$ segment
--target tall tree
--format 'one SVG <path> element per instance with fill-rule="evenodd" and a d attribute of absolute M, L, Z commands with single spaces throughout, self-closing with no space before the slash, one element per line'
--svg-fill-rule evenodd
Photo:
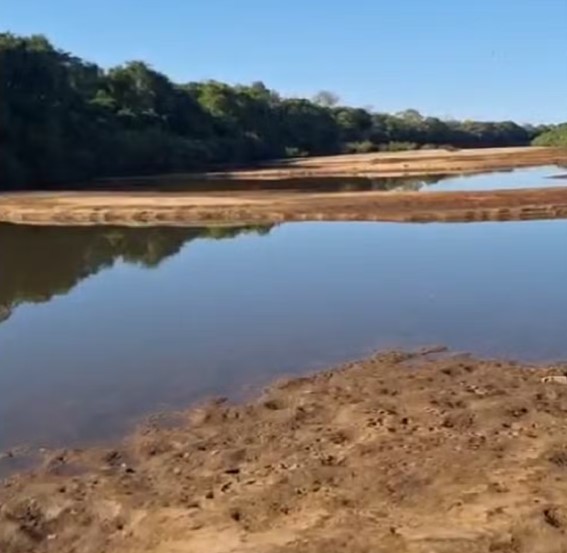
<path fill-rule="evenodd" d="M 177 84 L 142 61 L 132 61 L 106 71 L 56 48 L 43 36 L 19 37 L 5 32 L 0 37 L 0 188 L 43 187 L 71 182 L 84 182 L 96 177 L 189 171 L 224 164 L 242 164 L 280 157 L 422 147 L 422 145 L 468 147 L 526 145 L 543 132 L 538 144 L 564 144 L 564 130 L 545 127 L 525 127 L 512 122 L 445 121 L 423 115 L 413 108 L 394 115 L 373 112 L 369 109 L 340 106 L 337 94 L 323 90 L 311 100 L 300 98 L 284 98 L 261 82 L 234 86 L 217 81 Z"/>

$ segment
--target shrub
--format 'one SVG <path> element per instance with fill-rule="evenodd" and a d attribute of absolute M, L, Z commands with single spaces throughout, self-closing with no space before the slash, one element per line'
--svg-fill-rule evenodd
<path fill-rule="evenodd" d="M 386 144 L 380 145 L 380 151 L 389 152 L 395 152 L 402 151 L 415 150 L 419 148 L 419 146 L 417 143 L 409 142 L 403 142 L 393 141 Z"/>
<path fill-rule="evenodd" d="M 346 144 L 344 148 L 344 153 L 351 154 L 361 154 L 374 152 L 378 150 L 378 147 L 372 142 L 368 140 L 358 142 L 351 142 Z"/>

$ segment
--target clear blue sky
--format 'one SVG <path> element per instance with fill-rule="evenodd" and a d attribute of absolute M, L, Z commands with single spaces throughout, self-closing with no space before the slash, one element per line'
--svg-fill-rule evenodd
<path fill-rule="evenodd" d="M 22 34 L 43 33 L 62 48 L 107 67 L 132 59 L 144 59 L 179 82 L 209 78 L 233 82 L 261 81 L 287 95 L 311 95 L 322 88 L 335 91 L 346 104 L 374 106 L 378 111 L 396 111 L 411 107 L 437 116 L 488 119 L 514 119 L 522 122 L 567 121 L 567 0 L 165 0 L 0 0 L 0 28 Z"/>

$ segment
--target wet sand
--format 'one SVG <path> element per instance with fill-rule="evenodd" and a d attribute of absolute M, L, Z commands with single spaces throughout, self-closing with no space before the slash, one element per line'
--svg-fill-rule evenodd
<path fill-rule="evenodd" d="M 178 225 L 250 224 L 296 221 L 456 221 L 547 219 L 567 217 L 567 187 L 473 192 L 437 192 L 430 194 L 415 192 L 370 192 L 309 193 L 269 189 L 214 192 L 126 192 L 122 190 L 89 192 L 45 192 L 5 193 L 0 195 L 0 222 L 46 225 Z M 526 166 L 567 163 L 567 150 L 543 148 L 512 148 L 489 150 L 471 150 L 455 152 L 423 151 L 398 154 L 375 154 L 321 158 L 285 162 L 285 167 L 202 176 L 191 175 L 192 178 L 266 179 L 330 175 L 336 177 L 369 175 L 362 168 L 371 166 L 373 176 L 475 172 Z M 167 177 L 155 178 L 157 191 L 161 182 Z M 136 179 L 122 179 L 120 183 L 132 182 Z M 177 176 L 168 176 L 167 181 L 175 180 Z"/>
<path fill-rule="evenodd" d="M 277 383 L 257 399 L 238 406 L 219 400 L 167 418 L 167 423 L 149 424 L 113 448 L 45 452 L 43 468 L 13 477 L 0 488 L 0 552 L 5 553 L 177 553 L 190 551 L 196 553 L 325 553 L 344 550 L 350 553 L 561 552 L 567 547 L 567 433 L 567 379 L 564 366 L 530 367 L 507 361 L 485 360 L 433 350 L 419 353 L 388 352 L 311 376 Z"/>

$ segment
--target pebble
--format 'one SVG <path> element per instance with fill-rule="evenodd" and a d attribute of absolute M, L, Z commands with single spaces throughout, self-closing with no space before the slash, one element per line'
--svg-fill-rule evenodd
<path fill-rule="evenodd" d="M 543 377 L 541 380 L 542 383 L 552 383 L 556 384 L 567 385 L 567 376 L 562 375 L 564 376 L 551 376 Z"/>

